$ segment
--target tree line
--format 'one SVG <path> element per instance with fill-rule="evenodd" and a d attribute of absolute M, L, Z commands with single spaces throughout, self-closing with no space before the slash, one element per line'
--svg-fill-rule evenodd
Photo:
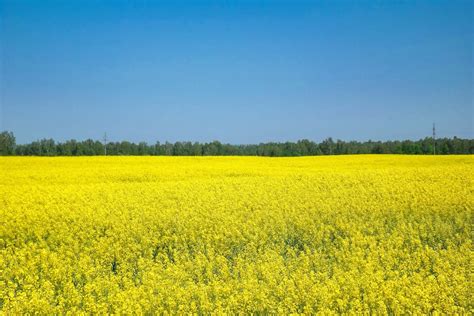
<path fill-rule="evenodd" d="M 434 141 L 430 136 L 416 141 L 409 140 L 397 141 L 345 141 L 328 138 L 319 143 L 305 139 L 294 142 L 274 142 L 244 145 L 238 145 L 226 144 L 216 141 L 206 143 L 192 142 L 170 142 L 150 144 L 143 142 L 135 143 L 127 141 L 115 142 L 108 142 L 105 147 L 101 141 L 89 139 L 83 141 L 71 140 L 63 142 L 57 142 L 52 139 L 43 139 L 26 144 L 16 144 L 15 135 L 11 132 L 5 131 L 0 134 L 0 155 L 37 156 L 85 156 L 104 155 L 106 147 L 107 155 L 150 155 L 173 156 L 224 156 L 228 155 L 245 156 L 266 156 L 279 157 L 321 155 L 366 154 L 433 154 L 436 150 L 436 154 L 474 154 L 474 139 L 450 138 L 441 138 Z"/>

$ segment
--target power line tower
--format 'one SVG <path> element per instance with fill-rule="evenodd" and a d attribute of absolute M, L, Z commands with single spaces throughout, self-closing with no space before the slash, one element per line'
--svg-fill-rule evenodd
<path fill-rule="evenodd" d="M 104 133 L 103 141 L 104 145 L 104 154 L 106 157 L 107 153 L 107 135 L 108 134 Z"/>
<path fill-rule="evenodd" d="M 433 123 L 432 133 L 433 141 L 433 155 L 436 155 L 436 134 L 435 123 Z"/>

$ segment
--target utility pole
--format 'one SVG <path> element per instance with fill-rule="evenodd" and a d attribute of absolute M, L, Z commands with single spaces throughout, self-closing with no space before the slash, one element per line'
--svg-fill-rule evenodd
<path fill-rule="evenodd" d="M 433 123 L 432 135 L 433 139 L 433 155 L 436 155 L 436 136 L 435 123 Z"/>
<path fill-rule="evenodd" d="M 107 135 L 105 131 L 103 140 L 104 146 L 104 154 L 106 157 L 107 153 Z"/>

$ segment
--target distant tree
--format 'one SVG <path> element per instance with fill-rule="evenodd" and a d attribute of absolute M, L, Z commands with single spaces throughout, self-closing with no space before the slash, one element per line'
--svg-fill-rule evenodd
<path fill-rule="evenodd" d="M 196 142 L 192 144 L 191 155 L 196 156 L 202 156 L 203 152 L 203 150 L 202 145 L 198 142 Z"/>
<path fill-rule="evenodd" d="M 383 154 L 385 151 L 385 149 L 381 142 L 377 142 L 373 144 L 371 151 L 372 154 Z"/>
<path fill-rule="evenodd" d="M 0 155 L 13 155 L 15 151 L 16 141 L 15 137 L 13 133 L 14 132 L 3 131 L 0 135 Z"/>
<path fill-rule="evenodd" d="M 148 146 L 146 142 L 140 142 L 137 147 L 137 151 L 138 155 L 148 155 L 150 154 Z"/>
<path fill-rule="evenodd" d="M 131 155 L 133 152 L 132 143 L 128 141 L 123 141 L 119 143 L 118 150 L 118 154 L 121 155 Z"/>
<path fill-rule="evenodd" d="M 86 155 L 88 156 L 99 155 L 103 154 L 103 144 L 97 141 L 90 139 L 85 140 L 85 141 L 78 143 L 78 152 L 80 152 L 80 155 Z"/>
<path fill-rule="evenodd" d="M 212 156 L 219 155 L 221 151 L 222 146 L 220 142 L 218 141 L 212 141 L 214 142 L 204 144 L 203 147 L 203 155 Z"/>
<path fill-rule="evenodd" d="M 179 142 L 175 142 L 175 144 L 173 146 L 173 150 L 172 152 L 174 156 L 182 156 L 186 155 L 185 145 L 181 142 L 177 141 Z"/>
<path fill-rule="evenodd" d="M 333 154 L 334 146 L 334 142 L 332 138 L 330 137 L 326 139 L 319 145 L 323 154 L 327 155 L 331 155 Z"/>
<path fill-rule="evenodd" d="M 163 147 L 164 155 L 170 156 L 173 155 L 173 147 L 174 147 L 172 143 L 167 142 L 166 141 L 164 145 L 162 145 Z"/>
<path fill-rule="evenodd" d="M 145 142 L 133 143 L 128 141 L 116 142 L 108 142 L 107 147 L 107 155 L 169 155 L 184 156 L 219 155 L 280 156 L 334 155 L 352 154 L 433 154 L 433 139 L 429 137 L 415 141 L 410 140 L 398 141 L 375 141 L 369 140 L 365 142 L 352 141 L 346 142 L 338 139 L 335 143 L 330 137 L 318 143 L 306 139 L 284 143 L 272 142 L 256 144 L 241 145 L 223 144 L 218 141 L 208 143 L 190 142 L 161 143 L 157 142 L 153 145 L 149 145 Z M 104 151 L 104 146 L 100 141 L 89 139 L 79 142 L 73 139 L 58 144 L 52 139 L 42 139 L 26 144 L 16 145 L 13 133 L 5 131 L 0 134 L 0 155 L 6 155 L 65 156 L 102 155 Z M 438 138 L 436 142 L 436 154 L 474 154 L 474 139 L 463 139 L 455 137 L 451 138 Z"/>
<path fill-rule="evenodd" d="M 347 154 L 347 148 L 345 142 L 342 141 L 338 139 L 335 144 L 334 149 L 334 154 L 339 155 L 343 154 Z"/>
<path fill-rule="evenodd" d="M 41 139 L 39 143 L 41 156 L 42 155 L 47 156 L 54 156 L 57 154 L 56 151 L 55 141 L 52 139 Z"/>

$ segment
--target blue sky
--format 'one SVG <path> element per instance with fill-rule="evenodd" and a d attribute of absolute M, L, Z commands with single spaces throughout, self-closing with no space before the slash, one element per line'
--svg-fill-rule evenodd
<path fill-rule="evenodd" d="M 99 140 L 106 130 L 111 140 L 149 141 L 220 141 L 234 143 L 252 143 L 293 140 L 304 138 L 319 141 L 329 136 L 346 140 L 418 139 L 430 135 L 432 122 L 436 122 L 439 136 L 473 138 L 473 5 L 471 1 L 140 1 L 0 1 L 1 89 L 1 130 L 13 130 L 19 143 L 50 137 L 57 140 L 94 138 Z"/>

